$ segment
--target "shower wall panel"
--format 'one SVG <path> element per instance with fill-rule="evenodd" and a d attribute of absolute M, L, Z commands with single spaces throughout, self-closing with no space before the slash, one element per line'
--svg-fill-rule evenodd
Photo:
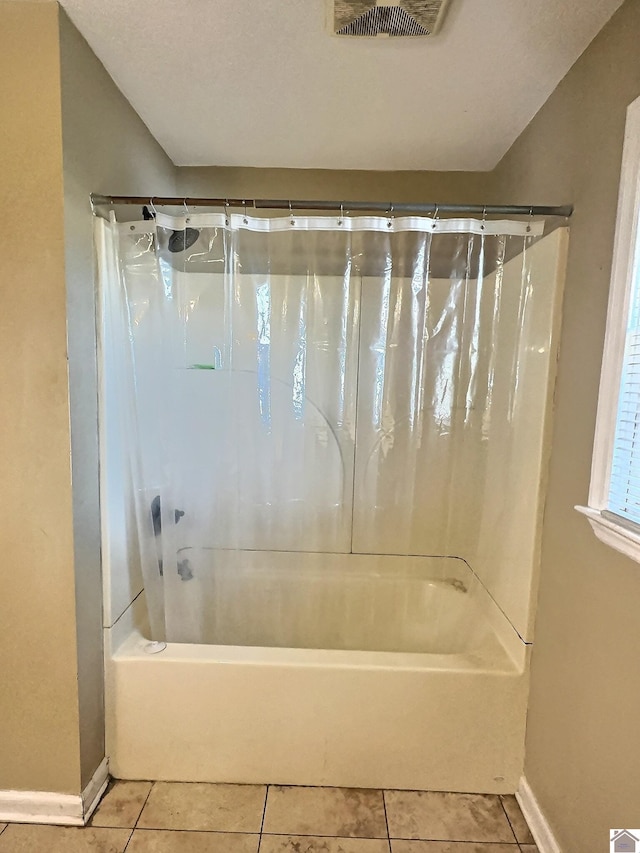
<path fill-rule="evenodd" d="M 495 365 L 491 419 L 482 432 L 483 478 L 473 485 L 476 519 L 473 542 L 462 540 L 460 555 L 466 559 L 523 639 L 532 641 L 538 578 L 541 525 L 546 489 L 548 459 L 551 438 L 550 425 L 561 314 L 562 289 L 569 229 L 559 228 L 529 248 L 527 264 L 531 272 L 529 285 L 519 294 L 521 263 L 518 258 L 506 263 L 503 272 L 503 304 L 496 326 L 493 347 Z"/>
<path fill-rule="evenodd" d="M 192 547 L 261 551 L 350 552 L 357 360 L 359 280 L 346 287 L 340 277 L 307 280 L 304 276 L 237 275 L 230 284 L 222 275 L 177 274 L 176 289 L 186 330 L 172 364 L 183 363 L 184 369 L 173 368 L 172 398 L 180 404 L 165 414 L 173 420 L 172 491 L 176 507 L 186 512 L 176 531 Z"/>
<path fill-rule="evenodd" d="M 174 583 L 173 598 L 184 592 L 182 582 L 203 560 L 233 573 L 238 551 L 279 551 L 464 557 L 522 637 L 529 640 L 545 463 L 545 439 L 555 354 L 559 285 L 567 232 L 561 229 L 527 247 L 524 278 L 522 256 L 510 259 L 485 276 L 423 279 L 401 274 L 394 276 L 325 275 L 162 271 L 152 252 L 140 251 L 140 236 L 130 242 L 139 276 L 129 278 L 129 321 L 135 330 L 136 369 L 144 378 L 135 395 L 138 423 L 145 495 L 138 494 L 140 518 L 148 517 L 157 495 L 162 494 L 162 528 L 165 556 L 179 553 L 178 574 L 171 572 L 164 582 Z M 123 562 L 136 537 L 121 524 L 123 535 L 114 541 L 112 558 Z M 127 471 L 108 468 L 107 489 L 122 494 L 128 484 Z M 123 416 L 116 387 L 106 384 L 112 418 Z M 114 372 L 128 372 L 116 345 L 111 346 Z M 162 551 L 158 551 L 159 572 L 147 579 L 147 598 L 162 574 Z"/>
<path fill-rule="evenodd" d="M 412 279 L 363 279 L 359 370 L 353 550 L 364 553 L 463 556 L 524 639 L 531 640 L 541 518 L 546 472 L 547 428 L 555 371 L 562 274 L 568 231 L 560 228 L 526 249 L 524 279 L 522 255 L 510 260 L 482 280 L 431 280 L 427 294 L 413 287 Z"/>

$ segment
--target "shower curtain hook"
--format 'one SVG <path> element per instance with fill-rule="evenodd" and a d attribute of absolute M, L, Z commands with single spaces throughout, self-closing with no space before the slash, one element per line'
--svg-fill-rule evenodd
<path fill-rule="evenodd" d="M 393 205 L 391 202 L 390 205 L 388 213 L 388 219 L 387 226 L 388 228 L 392 228 L 393 224 Z"/>
<path fill-rule="evenodd" d="M 529 221 L 527 225 L 526 230 L 527 233 L 531 232 L 532 228 L 533 212 L 533 207 L 530 207 L 529 214 Z"/>
<path fill-rule="evenodd" d="M 432 229 L 436 229 L 438 222 L 439 205 L 437 204 L 436 203 L 435 208 L 434 215 L 432 225 Z"/>
<path fill-rule="evenodd" d="M 189 221 L 189 211 L 186 198 L 183 199 L 183 204 L 185 212 L 185 221 L 188 225 Z"/>
<path fill-rule="evenodd" d="M 338 224 L 340 227 L 343 223 L 343 204 L 341 201 L 340 206 L 340 215 L 338 220 Z"/>
<path fill-rule="evenodd" d="M 229 212 L 229 203 L 228 199 L 225 199 L 223 207 L 225 219 L 225 224 L 227 227 L 230 223 Z"/>
<path fill-rule="evenodd" d="M 482 219 L 481 230 L 485 230 L 486 214 L 486 206 L 483 206 L 482 215 Z"/>
<path fill-rule="evenodd" d="M 295 225 L 295 221 L 292 207 L 292 203 L 290 199 L 289 201 L 290 222 L 290 223 L 293 227 Z"/>
<path fill-rule="evenodd" d="M 245 199 L 243 199 L 244 213 L 243 222 L 245 225 L 248 224 L 247 209 L 247 203 Z"/>
<path fill-rule="evenodd" d="M 153 211 L 154 217 L 158 214 L 157 213 L 153 200 L 153 197 L 150 197 L 149 203 L 152 213 Z"/>

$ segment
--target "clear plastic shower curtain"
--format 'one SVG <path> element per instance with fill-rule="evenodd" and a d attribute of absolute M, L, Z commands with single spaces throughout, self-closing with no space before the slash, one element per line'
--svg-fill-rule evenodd
<path fill-rule="evenodd" d="M 273 578 L 325 572 L 331 555 L 466 555 L 479 536 L 477 527 L 488 461 L 487 440 L 495 423 L 507 420 L 527 389 L 517 377 L 527 348 L 523 336 L 537 307 L 527 265 L 527 248 L 542 234 L 542 223 L 373 217 L 258 218 L 239 215 L 195 214 L 185 218 L 157 214 L 155 222 L 96 221 L 103 314 L 103 364 L 117 400 L 117 426 L 128 465 L 137 543 L 154 638 L 182 642 L 232 642 L 220 633 L 222 623 L 246 624 L 255 613 L 270 609 L 277 620 L 315 619 L 313 603 L 296 616 Z M 506 263 L 517 264 L 518 274 L 504 283 Z M 247 643 L 267 644 L 249 630 Z"/>

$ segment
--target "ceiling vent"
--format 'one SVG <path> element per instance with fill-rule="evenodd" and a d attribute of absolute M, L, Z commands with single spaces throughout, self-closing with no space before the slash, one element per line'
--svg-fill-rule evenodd
<path fill-rule="evenodd" d="M 358 37 L 407 37 L 428 36 L 434 34 L 441 25 L 448 0 L 333 0 L 333 30 L 336 35 Z"/>

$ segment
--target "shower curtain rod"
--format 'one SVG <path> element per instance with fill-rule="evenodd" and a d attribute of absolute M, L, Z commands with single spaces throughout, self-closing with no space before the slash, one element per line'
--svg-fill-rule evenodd
<path fill-rule="evenodd" d="M 342 214 L 357 211 L 383 212 L 391 215 L 399 213 L 421 215 L 439 213 L 464 213 L 486 215 L 572 216 L 573 205 L 549 206 L 496 205 L 377 202 L 265 199 L 250 199 L 171 197 L 109 196 L 91 194 L 92 207 L 103 205 L 130 205 L 199 207 L 229 207 L 245 209 L 302 210 L 330 211 Z"/>

